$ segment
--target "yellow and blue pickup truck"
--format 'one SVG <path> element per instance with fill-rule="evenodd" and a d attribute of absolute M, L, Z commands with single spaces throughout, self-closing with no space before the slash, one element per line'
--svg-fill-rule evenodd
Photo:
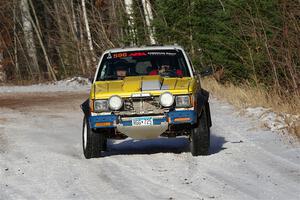
<path fill-rule="evenodd" d="M 92 84 L 89 97 L 81 106 L 84 113 L 82 137 L 83 149 L 84 154 L 87 159 L 91 158 L 100 157 L 102 152 L 107 150 L 107 139 L 122 139 L 128 137 L 135 139 L 149 139 L 161 137 L 165 137 L 188 136 L 190 140 L 191 152 L 193 156 L 204 155 L 208 154 L 210 141 L 210 134 L 211 120 L 209 104 L 209 93 L 201 88 L 199 75 L 194 69 L 190 60 L 181 46 L 146 46 L 144 47 L 113 49 L 105 51 L 100 59 Z"/>

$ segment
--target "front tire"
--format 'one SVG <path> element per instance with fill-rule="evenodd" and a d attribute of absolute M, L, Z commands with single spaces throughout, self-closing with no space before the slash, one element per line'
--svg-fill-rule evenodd
<path fill-rule="evenodd" d="M 89 122 L 86 117 L 84 117 L 83 122 L 82 140 L 83 150 L 84 155 L 86 159 L 95 158 L 97 158 L 101 156 L 101 152 L 105 150 L 106 150 L 107 140 L 104 134 L 99 133 L 95 133 L 90 127 Z"/>
<path fill-rule="evenodd" d="M 197 128 L 196 126 L 193 130 L 192 128 L 191 139 L 190 137 L 191 141 L 191 152 L 193 156 L 206 155 L 208 155 L 209 151 L 210 141 L 210 129 L 208 123 L 207 115 L 206 113 L 206 109 L 204 108 L 198 120 Z"/>

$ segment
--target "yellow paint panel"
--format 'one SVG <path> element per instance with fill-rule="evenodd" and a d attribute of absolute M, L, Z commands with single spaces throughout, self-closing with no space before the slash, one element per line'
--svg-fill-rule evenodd
<path fill-rule="evenodd" d="M 128 92 L 135 92 L 140 91 L 141 87 L 141 81 L 142 77 L 140 76 L 136 76 L 134 77 L 126 77 L 124 80 L 124 82 L 122 87 L 123 91 Z"/>
<path fill-rule="evenodd" d="M 108 81 L 103 81 L 99 82 L 96 82 L 94 86 L 96 88 L 95 92 L 96 90 L 96 93 L 102 92 L 105 93 L 103 92 L 108 92 Z"/>
<path fill-rule="evenodd" d="M 190 78 L 165 78 L 163 82 L 163 86 L 162 89 L 169 90 L 177 90 L 188 89 L 190 83 L 192 79 Z"/>
<path fill-rule="evenodd" d="M 108 91 L 106 91 L 110 93 L 115 92 L 113 93 L 117 92 L 121 92 L 123 84 L 123 81 L 121 80 L 119 81 L 112 81 L 106 85 L 108 85 Z"/>
<path fill-rule="evenodd" d="M 182 79 L 178 78 L 177 81 L 175 88 L 177 90 L 184 89 L 188 89 L 189 87 L 190 81 L 192 80 L 186 79 Z"/>
<path fill-rule="evenodd" d="M 142 81 L 152 81 L 159 80 L 159 82 L 163 83 L 162 90 L 158 90 L 148 91 L 147 92 L 154 96 L 158 96 L 162 93 L 168 91 L 174 95 L 189 94 L 194 93 L 196 89 L 196 81 L 191 78 L 165 78 L 163 79 L 159 76 L 137 76 L 133 77 L 127 77 L 123 80 L 103 81 L 99 81 L 93 84 L 91 90 L 90 95 L 90 99 L 107 99 L 113 95 L 118 95 L 122 97 L 131 97 L 132 94 L 141 92 Z M 96 92 L 94 95 L 94 88 L 96 85 Z"/>
<path fill-rule="evenodd" d="M 189 92 L 190 92 L 194 93 L 197 89 L 197 84 L 195 83 L 197 83 L 195 79 L 192 79 L 189 85 L 189 89 L 188 87 Z"/>
<path fill-rule="evenodd" d="M 173 90 L 175 89 L 175 85 L 177 81 L 177 78 L 165 78 L 163 82 L 163 84 L 162 89 L 167 90 Z"/>
<path fill-rule="evenodd" d="M 162 81 L 162 77 L 158 75 L 152 75 L 150 76 L 143 76 L 142 78 L 143 82 L 144 80 L 147 81 L 157 81 L 161 82 Z"/>

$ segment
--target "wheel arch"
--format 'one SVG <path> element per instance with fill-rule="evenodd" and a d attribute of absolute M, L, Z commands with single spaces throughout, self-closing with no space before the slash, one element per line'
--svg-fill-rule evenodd
<path fill-rule="evenodd" d="M 90 117 L 90 112 L 89 99 L 88 99 L 84 101 L 80 106 L 86 118 L 88 119 L 89 115 Z"/>
<path fill-rule="evenodd" d="M 205 109 L 207 117 L 208 128 L 209 127 L 213 126 L 212 125 L 210 110 L 209 101 L 209 92 L 201 88 L 201 89 L 197 94 L 197 105 L 198 117 L 200 117 L 200 116 L 203 111 L 203 109 Z"/>

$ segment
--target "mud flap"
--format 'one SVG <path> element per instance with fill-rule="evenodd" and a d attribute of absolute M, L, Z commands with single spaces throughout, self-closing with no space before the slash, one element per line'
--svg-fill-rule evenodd
<path fill-rule="evenodd" d="M 88 118 L 90 115 L 89 100 L 88 98 L 87 100 L 83 102 L 80 106 L 86 118 Z"/>
<path fill-rule="evenodd" d="M 211 116 L 210 111 L 210 107 L 208 101 L 205 106 L 207 118 L 208 127 L 211 127 L 212 125 Z"/>
<path fill-rule="evenodd" d="M 210 112 L 209 101 L 208 103 L 209 96 L 209 92 L 203 89 L 201 89 L 201 90 L 197 95 L 197 106 L 198 116 L 199 118 L 202 112 L 202 109 L 205 109 L 206 111 L 208 126 L 209 127 L 213 126 L 212 125 Z"/>
<path fill-rule="evenodd" d="M 198 116 L 200 116 L 202 111 L 202 110 L 207 103 L 208 101 L 209 96 L 209 92 L 205 91 L 207 90 L 201 89 L 201 91 L 197 93 L 197 106 Z"/>

